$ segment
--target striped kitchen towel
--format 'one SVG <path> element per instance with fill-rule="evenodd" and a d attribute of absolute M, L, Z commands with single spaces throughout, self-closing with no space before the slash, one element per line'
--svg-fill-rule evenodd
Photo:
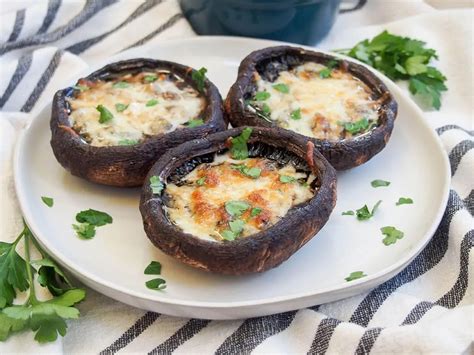
<path fill-rule="evenodd" d="M 30 334 L 19 334 L 0 344 L 0 353 L 125 353 L 178 354 L 291 353 L 334 354 L 359 353 L 446 353 L 473 354 L 474 309 L 473 286 L 474 203 L 473 76 L 473 10 L 439 10 L 429 5 L 462 6 L 470 1 L 358 0 L 353 10 L 341 14 L 332 32 L 319 46 L 325 49 L 350 47 L 359 40 L 373 36 L 385 29 L 397 34 L 420 38 L 438 50 L 440 61 L 437 65 L 448 78 L 449 91 L 443 96 L 443 108 L 439 111 L 426 113 L 426 119 L 438 133 L 451 163 L 452 181 L 448 204 L 440 225 L 431 241 L 409 266 L 392 279 L 369 292 L 340 301 L 270 316 L 230 321 L 216 321 L 177 318 L 133 308 L 89 290 L 87 300 L 79 305 L 81 318 L 70 323 L 67 336 L 52 344 L 39 346 Z M 66 81 L 70 81 L 90 64 L 126 49 L 142 45 L 151 45 L 164 39 L 189 37 L 196 35 L 183 17 L 176 1 L 59 0 L 37 1 L 1 1 L 0 6 L 0 172 L 1 188 L 0 212 L 1 240 L 12 240 L 21 228 L 21 216 L 13 190 L 11 157 L 17 133 Z"/>

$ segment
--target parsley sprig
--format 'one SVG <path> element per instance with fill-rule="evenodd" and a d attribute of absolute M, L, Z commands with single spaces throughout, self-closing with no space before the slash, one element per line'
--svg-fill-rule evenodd
<path fill-rule="evenodd" d="M 24 223 L 24 229 L 13 243 L 0 242 L 0 341 L 5 341 L 12 333 L 29 329 L 35 332 L 35 340 L 41 343 L 55 341 L 59 334 L 63 337 L 66 333 L 67 325 L 64 319 L 74 319 L 79 317 L 79 310 L 73 306 L 85 298 L 85 290 L 74 288 L 57 264 L 41 249 L 28 227 Z M 39 301 L 36 295 L 36 288 L 33 277 L 34 272 L 38 272 L 38 282 L 43 287 L 47 287 L 54 297 L 46 301 Z M 13 301 L 18 291 L 30 291 L 25 303 L 13 305 Z M 41 259 L 36 261 L 31 260 L 30 248 L 31 242 L 41 255 Z M 25 255 L 23 259 L 15 250 L 22 239 L 24 243 Z"/>
<path fill-rule="evenodd" d="M 432 59 L 438 59 L 437 52 L 433 49 L 425 47 L 426 43 L 422 41 L 406 37 L 397 36 L 385 31 L 384 31 L 371 40 L 367 39 L 360 42 L 350 49 L 336 51 L 357 59 L 369 65 L 382 72 L 393 80 L 409 80 L 409 89 L 412 94 L 418 96 L 430 106 L 438 110 L 441 108 L 441 92 L 448 90 L 445 84 L 446 78 L 439 70 L 434 67 L 429 65 Z"/>

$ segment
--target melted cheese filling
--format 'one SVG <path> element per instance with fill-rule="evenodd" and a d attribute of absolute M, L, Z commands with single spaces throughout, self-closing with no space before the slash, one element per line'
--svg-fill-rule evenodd
<path fill-rule="evenodd" d="M 237 238 L 247 237 L 269 227 L 285 216 L 290 208 L 306 201 L 314 196 L 314 192 L 310 186 L 315 177 L 311 174 L 297 172 L 291 163 L 279 168 L 276 162 L 265 158 L 248 158 L 244 160 L 234 160 L 227 154 L 217 155 L 213 163 L 200 165 L 181 180 L 180 186 L 169 182 L 166 187 L 166 192 L 170 198 L 170 203 L 166 208 L 169 219 L 185 232 L 206 240 L 219 241 L 226 239 L 226 233 L 232 234 L 240 224 L 241 230 L 233 234 Z M 236 202 L 245 204 L 249 207 L 239 215 L 231 215 L 225 207 Z M 261 169 L 258 177 L 251 177 L 244 174 L 240 169 L 244 167 Z"/>
<path fill-rule="evenodd" d="M 251 102 L 253 105 L 270 112 L 267 117 L 281 127 L 295 131 L 303 135 L 320 139 L 335 140 L 349 138 L 356 135 L 344 129 L 344 123 L 354 123 L 363 119 L 367 120 L 370 124 L 366 131 L 376 124 L 378 117 L 378 104 L 370 96 L 370 89 L 363 82 L 346 72 L 336 69 L 329 69 L 324 65 L 312 62 L 307 62 L 288 71 L 279 72 L 279 77 L 273 82 L 266 81 L 256 72 L 256 82 L 258 92 L 266 91 L 271 95 L 265 100 Z M 289 89 L 287 94 L 275 89 L 276 84 L 284 84 Z M 330 78 L 321 78 L 323 70 L 330 70 Z"/>
<path fill-rule="evenodd" d="M 79 82 L 81 90 L 75 97 L 68 99 L 71 109 L 69 117 L 71 125 L 75 131 L 79 133 L 86 142 L 94 146 L 107 146 L 135 144 L 148 137 L 172 131 L 189 121 L 197 118 L 205 105 L 205 99 L 193 88 L 177 77 L 170 78 L 170 74 L 161 72 L 144 72 L 135 75 L 129 74 L 113 81 L 85 81 Z M 98 105 L 103 105 L 114 117 L 103 124 L 99 122 L 101 113 L 96 109 Z"/>

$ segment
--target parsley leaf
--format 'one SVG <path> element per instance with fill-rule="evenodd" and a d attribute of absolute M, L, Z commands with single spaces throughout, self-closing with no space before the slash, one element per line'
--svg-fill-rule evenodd
<path fill-rule="evenodd" d="M 413 200 L 410 198 L 402 197 L 401 196 L 397 202 L 396 201 L 396 206 L 402 205 L 405 204 L 413 204 Z"/>
<path fill-rule="evenodd" d="M 342 215 L 351 215 L 351 216 L 355 214 L 354 211 L 350 210 L 342 212 Z"/>
<path fill-rule="evenodd" d="M 438 110 L 441 105 L 441 93 L 447 90 L 445 83 L 446 77 L 437 69 L 429 65 L 430 61 L 438 58 L 436 51 L 433 49 L 425 47 L 425 42 L 406 37 L 397 36 L 385 31 L 370 40 L 367 39 L 360 42 L 350 49 L 338 51 L 357 59 L 369 65 L 382 72 L 393 80 L 409 80 L 409 89 L 412 94 L 418 96 L 430 106 Z"/>
<path fill-rule="evenodd" d="M 75 230 L 77 235 L 85 239 L 91 239 L 95 236 L 96 230 L 95 231 L 95 226 L 88 223 L 81 223 L 79 224 L 73 224 L 72 226 L 74 230 Z"/>
<path fill-rule="evenodd" d="M 160 278 L 157 278 L 150 280 L 145 283 L 146 287 L 153 290 L 157 290 L 160 291 L 165 289 L 166 287 L 166 282 L 164 279 Z"/>
<path fill-rule="evenodd" d="M 292 183 L 296 181 L 296 178 L 290 176 L 284 175 L 280 175 L 279 180 L 280 182 L 285 183 Z"/>
<path fill-rule="evenodd" d="M 76 85 L 71 87 L 74 88 L 72 89 L 79 90 L 81 92 L 86 91 L 90 89 L 88 86 L 82 85 Z"/>
<path fill-rule="evenodd" d="M 247 202 L 243 201 L 229 201 L 225 203 L 225 208 L 228 213 L 232 216 L 234 217 L 238 217 L 248 209 L 250 208 L 250 206 Z"/>
<path fill-rule="evenodd" d="M 370 212 L 367 206 L 368 205 L 365 205 L 356 211 L 356 215 L 358 220 L 367 220 L 374 216 L 375 213 L 382 201 L 380 199 L 374 206 Z"/>
<path fill-rule="evenodd" d="M 368 120 L 366 119 L 368 118 L 362 118 L 361 120 L 354 122 L 338 122 L 338 124 L 342 125 L 346 131 L 354 135 L 362 132 L 367 130 L 368 129 L 370 125 Z"/>
<path fill-rule="evenodd" d="M 206 181 L 206 177 L 202 177 L 196 181 L 197 185 L 202 186 L 204 185 Z"/>
<path fill-rule="evenodd" d="M 42 196 L 41 199 L 44 203 L 45 204 L 49 207 L 53 207 L 54 203 L 54 202 L 53 198 L 44 196 Z"/>
<path fill-rule="evenodd" d="M 319 73 L 320 78 L 321 78 L 325 79 L 330 77 L 331 75 L 332 70 L 329 68 L 326 68 L 322 69 Z"/>
<path fill-rule="evenodd" d="M 151 177 L 150 178 L 150 188 L 152 189 L 152 193 L 155 194 L 160 194 L 164 188 L 164 185 L 160 180 L 158 176 L 153 176 Z"/>
<path fill-rule="evenodd" d="M 113 84 L 113 88 L 127 88 L 131 85 L 129 83 L 122 81 L 118 81 L 120 82 L 117 82 Z"/>
<path fill-rule="evenodd" d="M 203 119 L 193 119 L 185 123 L 186 126 L 190 128 L 192 128 L 200 126 L 204 124 L 204 123 Z"/>
<path fill-rule="evenodd" d="M 112 223 L 113 222 L 113 218 L 108 214 L 104 212 L 92 209 L 88 209 L 80 212 L 76 215 L 76 221 L 80 223 L 88 223 L 94 226 L 101 226 Z"/>
<path fill-rule="evenodd" d="M 159 103 L 158 100 L 154 99 L 150 99 L 150 100 L 146 102 L 146 106 L 149 107 L 151 107 L 157 105 Z"/>
<path fill-rule="evenodd" d="M 143 79 L 145 83 L 149 83 L 153 82 L 157 80 L 157 75 L 153 74 L 145 75 Z"/>
<path fill-rule="evenodd" d="M 230 230 L 224 230 L 221 234 L 221 235 L 225 240 L 232 241 L 238 236 Z"/>
<path fill-rule="evenodd" d="M 144 274 L 149 275 L 160 275 L 161 273 L 161 263 L 157 261 L 151 261 L 149 265 L 145 268 L 144 273 Z"/>
<path fill-rule="evenodd" d="M 268 99 L 271 95 L 269 92 L 265 91 L 259 91 L 261 92 L 257 92 L 254 96 L 254 100 L 257 101 L 264 101 Z"/>
<path fill-rule="evenodd" d="M 248 127 L 247 127 L 242 130 L 242 131 L 240 135 L 231 139 L 231 152 L 232 158 L 239 160 L 243 160 L 247 158 L 248 158 L 248 151 L 247 142 L 249 139 L 252 132 L 252 128 Z"/>
<path fill-rule="evenodd" d="M 349 276 L 344 279 L 348 282 L 359 279 L 363 277 L 368 276 L 362 271 L 354 271 L 356 272 L 351 272 Z"/>
<path fill-rule="evenodd" d="M 2 243 L 2 252 L 0 256 L 0 309 L 6 305 L 12 304 L 13 300 L 16 295 L 15 289 L 22 291 L 27 290 L 30 285 L 27 276 L 27 268 L 24 260 L 16 251 L 16 247 L 20 239 L 20 236 L 15 242 L 11 243 Z M 21 237 L 24 232 L 22 232 Z"/>
<path fill-rule="evenodd" d="M 382 234 L 386 236 L 383 240 L 382 242 L 387 246 L 396 243 L 397 239 L 402 239 L 404 235 L 405 234 L 401 231 L 392 226 L 385 226 L 380 229 L 382 233 Z"/>
<path fill-rule="evenodd" d="M 257 167 L 252 167 L 250 168 L 243 164 L 239 164 L 241 165 L 231 165 L 231 168 L 239 171 L 244 175 L 255 179 L 259 177 L 260 177 L 262 169 Z"/>
<path fill-rule="evenodd" d="M 290 117 L 295 120 L 297 120 L 301 119 L 301 109 L 299 108 L 295 110 L 290 113 Z"/>
<path fill-rule="evenodd" d="M 270 117 L 269 116 L 271 112 L 271 110 L 269 106 L 267 105 L 269 104 L 263 103 L 261 107 L 261 111 L 266 117 Z"/>
<path fill-rule="evenodd" d="M 245 224 L 245 222 L 239 219 L 231 221 L 229 223 L 230 230 L 234 233 L 238 235 L 239 234 L 243 231 L 243 228 Z"/>
<path fill-rule="evenodd" d="M 122 112 L 126 110 L 129 106 L 128 104 L 116 103 L 115 106 L 117 112 Z"/>
<path fill-rule="evenodd" d="M 47 256 L 43 255 L 43 259 L 31 261 L 32 266 L 39 267 L 38 272 L 38 281 L 41 286 L 47 287 L 50 292 L 55 296 L 62 295 L 66 291 L 73 288 L 72 285 L 58 265 L 51 259 Z"/>
<path fill-rule="evenodd" d="M 139 141 L 135 139 L 123 139 L 118 142 L 119 145 L 134 145 L 139 143 Z"/>
<path fill-rule="evenodd" d="M 207 69 L 203 67 L 196 71 L 193 71 L 192 74 L 192 80 L 195 82 L 198 89 L 198 91 L 202 92 L 204 89 L 206 77 L 205 74 L 207 73 Z"/>
<path fill-rule="evenodd" d="M 105 123 L 109 121 L 114 117 L 112 113 L 104 106 L 102 105 L 98 105 L 96 108 L 96 110 L 100 112 L 99 123 Z"/>
<path fill-rule="evenodd" d="M 289 93 L 289 88 L 286 84 L 282 83 L 280 83 L 272 86 L 275 90 L 285 94 Z"/>
<path fill-rule="evenodd" d="M 375 188 L 378 187 L 385 187 L 390 185 L 390 182 L 388 181 L 378 179 L 371 181 L 371 186 Z"/>
<path fill-rule="evenodd" d="M 259 215 L 262 211 L 262 208 L 257 207 L 253 207 L 255 208 L 252 208 L 251 213 L 251 217 L 255 217 Z"/>

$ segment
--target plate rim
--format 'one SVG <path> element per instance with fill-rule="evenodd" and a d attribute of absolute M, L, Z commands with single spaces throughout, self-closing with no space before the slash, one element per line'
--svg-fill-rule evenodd
<path fill-rule="evenodd" d="M 428 123 L 422 111 L 410 97 L 397 85 L 383 74 L 361 62 L 343 55 L 338 55 L 348 60 L 365 66 L 383 80 L 390 90 L 403 100 L 406 105 L 416 112 L 417 118 L 432 139 L 441 154 L 441 160 L 444 169 L 442 199 L 434 219 L 429 228 L 420 241 L 412 247 L 406 255 L 393 264 L 363 278 L 353 281 L 349 284 L 341 282 L 319 290 L 274 297 L 268 297 L 256 300 L 221 302 L 182 300 L 172 299 L 133 290 L 97 276 L 85 270 L 81 266 L 70 260 L 42 235 L 41 229 L 35 224 L 32 211 L 28 206 L 28 199 L 22 191 L 20 181 L 20 156 L 27 143 L 27 136 L 33 122 L 50 110 L 51 102 L 47 103 L 37 110 L 34 110 L 32 117 L 25 128 L 21 131 L 15 146 L 13 160 L 13 174 L 15 190 L 23 217 L 35 236 L 44 248 L 57 260 L 79 278 L 82 277 L 93 282 L 116 292 L 145 301 L 172 306 L 181 306 L 202 309 L 206 308 L 221 309 L 261 306 L 289 302 L 306 298 L 324 295 L 335 292 L 349 292 L 368 284 L 378 285 L 385 276 L 393 274 L 404 267 L 420 253 L 431 239 L 440 223 L 448 202 L 451 178 L 449 160 L 440 139 Z M 240 42 L 252 42 L 263 47 L 279 45 L 287 45 L 325 53 L 334 54 L 329 51 L 314 47 L 300 45 L 293 43 L 243 37 L 219 36 L 199 36 L 187 38 L 163 40 L 153 45 L 145 45 L 116 54 L 103 60 L 91 63 L 85 70 L 78 74 L 91 71 L 98 67 L 114 61 L 121 60 L 130 54 L 142 52 L 146 48 L 160 47 L 169 44 L 209 41 Z"/>

